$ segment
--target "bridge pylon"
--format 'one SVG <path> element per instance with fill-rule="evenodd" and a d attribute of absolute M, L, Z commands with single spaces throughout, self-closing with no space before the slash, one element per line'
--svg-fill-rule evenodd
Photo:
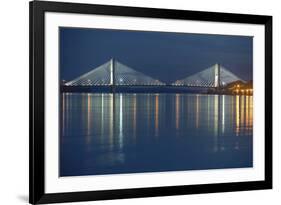
<path fill-rule="evenodd" d="M 214 75 L 215 73 L 214 77 L 215 75 L 214 83 L 214 87 L 218 89 L 220 88 L 221 84 L 221 73 L 220 64 L 216 63 L 214 66 Z"/>
<path fill-rule="evenodd" d="M 110 81 L 111 89 L 112 93 L 115 93 L 115 85 L 116 87 L 115 78 L 115 63 L 114 58 L 111 58 L 110 63 Z"/>

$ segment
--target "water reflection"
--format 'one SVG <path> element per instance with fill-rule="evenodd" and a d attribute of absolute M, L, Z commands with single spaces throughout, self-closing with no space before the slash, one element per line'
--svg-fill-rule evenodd
<path fill-rule="evenodd" d="M 120 101 L 119 106 L 119 148 L 122 148 L 123 146 L 123 96 L 121 93 L 119 99 L 120 100 L 119 103 Z"/>
<path fill-rule="evenodd" d="M 157 93 L 155 96 L 155 118 L 154 116 L 155 120 L 155 136 L 158 136 L 159 132 L 158 134 L 159 126 L 159 96 Z"/>
<path fill-rule="evenodd" d="M 240 119 L 240 97 L 238 94 L 236 97 L 236 135 L 239 135 Z"/>
<path fill-rule="evenodd" d="M 253 96 L 232 96 L 180 94 L 95 94 L 91 93 L 79 94 L 63 93 L 61 97 L 61 139 L 60 150 L 61 176 L 98 174 L 177 170 L 202 169 L 233 167 L 245 167 L 252 166 Z"/>
<path fill-rule="evenodd" d="M 222 124 L 222 134 L 224 134 L 225 130 L 225 95 L 223 95 L 222 98 L 222 110 L 221 114 Z"/>
<path fill-rule="evenodd" d="M 214 132 L 214 152 L 217 152 L 218 150 L 218 130 L 219 126 L 218 128 L 219 114 L 219 108 L 218 110 L 219 106 L 218 99 L 219 99 L 217 95 L 215 95 L 214 98 L 214 119 L 213 117 L 214 121 L 213 120 L 214 124 L 214 130 L 213 128 Z"/>
<path fill-rule="evenodd" d="M 176 129 L 179 129 L 179 125 L 180 115 L 180 105 L 179 96 L 181 95 L 177 94 L 176 95 Z"/>
<path fill-rule="evenodd" d="M 134 142 L 136 138 L 137 126 L 136 128 L 137 122 L 137 105 L 136 94 L 134 94 L 133 97 L 133 109 L 132 107 L 133 113 L 132 111 L 133 117 L 133 134 Z"/>
<path fill-rule="evenodd" d="M 199 117 L 200 115 L 199 116 L 200 112 L 199 109 L 200 111 L 199 97 L 199 95 L 196 95 L 196 127 L 198 130 L 199 126 Z"/>
<path fill-rule="evenodd" d="M 114 112 L 115 108 L 115 104 L 114 102 L 115 98 L 113 98 L 113 94 L 109 94 L 109 100 L 108 98 L 109 103 L 108 101 L 109 106 L 106 106 L 107 108 L 109 107 L 110 112 L 109 115 L 108 120 L 109 118 L 109 144 L 108 142 L 110 149 L 111 151 L 114 145 L 113 140 L 113 132 L 114 120 L 115 122 L 114 118 L 115 118 Z M 108 127 L 108 125 L 104 125 L 107 127 Z M 104 137 L 106 136 L 102 136 L 100 137 Z"/>

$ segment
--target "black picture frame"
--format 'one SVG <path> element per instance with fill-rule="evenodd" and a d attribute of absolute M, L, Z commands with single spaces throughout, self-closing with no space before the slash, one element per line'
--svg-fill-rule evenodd
<path fill-rule="evenodd" d="M 37 1 L 33 1 L 29 3 L 30 19 L 30 31 L 29 35 L 30 49 L 30 69 L 29 73 L 30 81 L 29 89 L 30 95 L 29 120 L 30 128 L 30 137 L 29 150 L 30 154 L 29 161 L 29 202 L 32 204 L 38 204 L 64 202 L 84 201 L 114 199 L 175 195 L 206 193 L 238 191 L 251 190 L 272 189 L 272 16 L 207 12 L 146 8 L 85 4 Z M 119 16 L 144 17 L 170 19 L 195 20 L 201 21 L 255 24 L 264 25 L 265 29 L 265 131 L 265 180 L 261 181 L 253 181 L 228 183 L 188 185 L 146 188 L 123 189 L 119 190 L 93 191 L 86 191 L 66 193 L 45 193 L 45 169 L 44 158 L 45 148 L 44 144 L 45 132 L 45 102 L 44 41 L 45 12 L 53 12 L 108 15 Z"/>

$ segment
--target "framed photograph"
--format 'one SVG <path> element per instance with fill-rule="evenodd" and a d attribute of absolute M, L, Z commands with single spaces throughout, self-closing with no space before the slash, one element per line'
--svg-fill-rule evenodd
<path fill-rule="evenodd" d="M 34 1 L 30 4 L 30 203 L 35 204 L 144 197 L 251 190 L 272 188 L 272 16 L 237 14 L 146 8 Z"/>

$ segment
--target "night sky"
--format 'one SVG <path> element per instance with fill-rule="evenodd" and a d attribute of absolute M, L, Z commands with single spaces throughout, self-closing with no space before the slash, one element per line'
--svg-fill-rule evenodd
<path fill-rule="evenodd" d="M 220 64 L 244 80 L 252 80 L 253 41 L 251 36 L 235 36 L 181 33 L 159 32 L 131 31 L 119 30 L 93 29 L 69 28 L 60 28 L 60 76 L 61 80 L 71 80 L 93 69 L 109 60 L 113 57 L 122 63 L 134 69 L 159 80 L 168 83 L 178 80 L 205 69 L 216 63 Z"/>

